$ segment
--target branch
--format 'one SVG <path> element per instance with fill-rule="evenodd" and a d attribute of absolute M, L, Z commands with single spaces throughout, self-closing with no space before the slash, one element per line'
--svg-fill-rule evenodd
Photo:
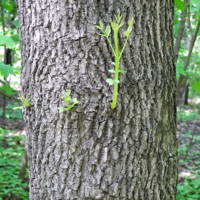
<path fill-rule="evenodd" d="M 12 95 L 10 95 L 6 93 L 2 90 L 0 90 L 0 94 L 10 99 L 17 100 L 15 101 L 22 102 L 20 100 Z"/>

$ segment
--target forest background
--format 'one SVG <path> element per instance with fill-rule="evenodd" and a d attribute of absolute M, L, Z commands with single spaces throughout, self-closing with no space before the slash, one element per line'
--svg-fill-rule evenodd
<path fill-rule="evenodd" d="M 200 25 L 200 0 L 175 0 L 174 27 L 174 48 L 176 64 L 177 92 L 177 135 L 179 143 L 179 181 L 177 189 L 177 200 L 191 200 L 200 199 L 200 108 L 200 33 L 199 29 Z M 25 134 L 21 111 L 22 105 L 20 98 L 20 70 L 21 66 L 20 53 L 20 48 L 19 23 L 17 14 L 16 3 L 14 0 L 0 0 L 0 200 L 8 199 L 23 200 L 28 200 L 28 180 L 27 157 L 25 151 Z"/>

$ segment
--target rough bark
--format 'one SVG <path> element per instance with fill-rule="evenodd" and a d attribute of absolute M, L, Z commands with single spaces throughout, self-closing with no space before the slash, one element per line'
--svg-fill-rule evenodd
<path fill-rule="evenodd" d="M 173 47 L 173 1 L 151 1 L 147 0 L 139 1 L 88 0 L 72 1 L 18 0 L 18 9 L 21 33 L 22 71 L 22 85 L 23 93 L 29 95 L 32 106 L 23 110 L 26 125 L 27 137 L 27 151 L 29 159 L 30 181 L 30 200 L 92 200 L 96 199 L 109 200 L 174 200 L 176 195 L 177 173 L 176 107 L 175 100 L 176 86 Z M 120 84 L 117 108 L 111 112 L 110 103 L 112 96 L 112 88 L 105 81 L 106 77 L 111 76 L 108 71 L 111 67 L 112 53 L 104 38 L 98 35 L 98 30 L 94 28 L 100 19 L 105 23 L 110 22 L 114 14 L 122 13 L 124 21 L 134 17 L 135 21 L 134 28 L 121 62 L 121 68 L 128 71 L 120 75 Z M 79 104 L 69 111 L 58 113 L 58 106 L 64 106 L 61 96 L 69 90 L 79 100 Z M 119 42 L 123 41 L 123 34 Z"/>

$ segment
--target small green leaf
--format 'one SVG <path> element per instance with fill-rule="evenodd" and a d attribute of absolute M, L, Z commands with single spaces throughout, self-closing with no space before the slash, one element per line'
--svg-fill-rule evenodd
<path fill-rule="evenodd" d="M 116 79 L 115 78 L 114 82 L 119 83 L 120 83 L 120 81 Z"/>
<path fill-rule="evenodd" d="M 16 70 L 14 70 L 14 73 L 18 75 L 20 75 L 20 72 Z"/>
<path fill-rule="evenodd" d="M 14 26 L 19 27 L 19 20 L 13 20 L 15 21 L 10 21 L 10 24 L 11 22 Z"/>
<path fill-rule="evenodd" d="M 132 19 L 128 21 L 128 26 L 131 27 L 132 27 L 134 22 L 134 18 L 132 18 Z"/>
<path fill-rule="evenodd" d="M 133 28 L 129 26 L 127 30 L 128 33 L 131 33 L 132 29 Z"/>
<path fill-rule="evenodd" d="M 100 26 L 94 26 L 97 28 L 101 30 L 102 30 Z"/>
<path fill-rule="evenodd" d="M 19 109 L 23 109 L 23 106 L 18 106 L 20 107 L 13 107 L 13 110 Z"/>
<path fill-rule="evenodd" d="M 125 31 L 124 30 L 123 34 L 128 37 L 129 36 L 129 32 Z"/>
<path fill-rule="evenodd" d="M 184 71 L 181 63 L 176 63 L 176 78 L 178 79 L 180 76 L 180 74 L 184 75 L 185 77 L 186 75 L 185 71 Z"/>
<path fill-rule="evenodd" d="M 102 30 L 103 28 L 103 22 L 101 20 L 99 21 L 100 27 Z"/>
<path fill-rule="evenodd" d="M 113 85 L 114 84 L 114 80 L 112 79 L 107 79 L 106 81 L 109 85 Z"/>
<path fill-rule="evenodd" d="M 75 105 L 79 103 L 77 99 L 75 98 L 72 99 L 73 105 Z"/>
<path fill-rule="evenodd" d="M 124 73 L 128 71 L 122 70 L 118 70 L 118 72 L 124 72 Z"/>
<path fill-rule="evenodd" d="M 18 106 L 20 107 L 13 107 L 13 110 L 19 109 L 23 109 L 23 106 Z"/>
<path fill-rule="evenodd" d="M 11 38 L 15 43 L 20 41 L 20 38 L 15 36 L 11 36 Z"/>
<path fill-rule="evenodd" d="M 111 31 L 111 29 L 109 25 L 107 25 L 106 28 L 105 32 L 107 36 L 109 36 Z"/>
<path fill-rule="evenodd" d="M 64 111 L 69 109 L 62 107 L 58 107 L 59 113 L 63 112 Z"/>
<path fill-rule="evenodd" d="M 111 64 L 115 66 L 116 65 L 115 62 L 111 62 Z"/>
<path fill-rule="evenodd" d="M 115 73 L 115 70 L 111 69 L 107 71 L 111 72 L 109 73 Z"/>

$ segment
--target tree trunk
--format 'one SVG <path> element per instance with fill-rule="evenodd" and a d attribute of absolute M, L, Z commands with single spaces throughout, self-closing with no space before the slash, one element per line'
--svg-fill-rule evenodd
<path fill-rule="evenodd" d="M 175 102 L 176 87 L 173 45 L 173 0 L 163 1 L 159 0 L 155 2 L 147 0 L 139 1 L 117 1 L 109 0 L 105 1 L 93 0 L 67 1 L 29 1 L 18 0 L 18 9 L 21 33 L 22 73 L 21 83 L 24 96 L 28 93 L 32 106 L 23 110 L 27 135 L 27 151 L 29 159 L 30 181 L 30 200 L 92 200 L 96 199 L 107 200 L 174 200 L 176 195 L 177 173 L 176 107 Z M 112 96 L 113 88 L 106 83 L 106 77 L 112 77 L 108 71 L 111 67 L 112 52 L 104 37 L 98 35 L 99 31 L 94 27 L 101 20 L 107 25 L 119 11 L 122 15 L 125 23 L 134 16 L 135 22 L 130 38 L 121 62 L 121 68 L 128 72 L 120 74 L 120 83 L 117 106 L 113 111 L 110 107 Z M 57 108 L 65 105 L 60 96 L 70 90 L 73 98 L 77 98 L 79 102 L 72 110 L 59 113 Z M 125 40 L 121 31 L 120 36 L 120 45 Z M 123 32 L 128 26 L 123 25 Z"/>

